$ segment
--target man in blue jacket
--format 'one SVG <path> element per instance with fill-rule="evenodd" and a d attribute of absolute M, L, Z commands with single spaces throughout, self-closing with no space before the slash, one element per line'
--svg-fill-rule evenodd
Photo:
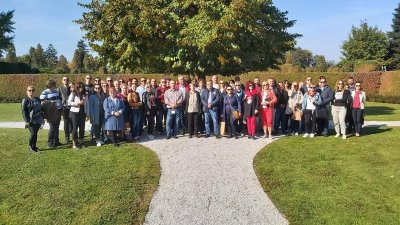
<path fill-rule="evenodd" d="M 329 120 L 331 112 L 331 103 L 333 99 L 333 90 L 328 86 L 326 82 L 326 78 L 322 75 L 319 79 L 319 85 L 317 89 L 317 91 L 320 95 L 322 98 L 323 104 L 322 102 L 322 107 L 326 107 L 327 114 L 325 118 L 317 118 L 317 124 L 318 128 L 317 130 L 317 134 L 320 135 L 321 133 L 326 137 L 328 136 Z"/>
<path fill-rule="evenodd" d="M 206 136 L 206 138 L 211 136 L 210 135 L 210 116 L 213 122 L 214 134 L 217 139 L 220 138 L 219 133 L 218 115 L 220 106 L 221 99 L 221 95 L 218 89 L 213 88 L 213 84 L 212 81 L 208 81 L 206 85 L 206 89 L 202 92 L 201 99 L 201 103 L 202 103 L 205 120 Z"/>

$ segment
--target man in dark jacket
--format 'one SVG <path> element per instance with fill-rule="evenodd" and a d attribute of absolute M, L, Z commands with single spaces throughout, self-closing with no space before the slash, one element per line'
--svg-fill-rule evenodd
<path fill-rule="evenodd" d="M 206 86 L 207 88 L 202 92 L 201 99 L 205 119 L 206 137 L 210 137 L 210 116 L 212 120 L 214 126 L 214 134 L 216 138 L 220 138 L 219 133 L 219 127 L 218 120 L 219 116 L 218 114 L 220 106 L 221 95 L 218 89 L 213 88 L 213 86 L 212 81 L 208 81 Z"/>
<path fill-rule="evenodd" d="M 278 82 L 278 87 L 276 95 L 277 99 L 277 102 L 275 112 L 275 116 L 274 129 L 275 133 L 279 133 L 279 126 L 281 129 L 280 133 L 284 133 L 287 129 L 287 128 L 286 107 L 288 103 L 289 98 L 288 96 L 288 92 L 285 90 L 284 85 L 282 82 Z"/>
<path fill-rule="evenodd" d="M 319 135 L 322 134 L 326 137 L 328 136 L 329 120 L 331 112 L 331 103 L 333 99 L 333 90 L 326 83 L 326 78 L 322 75 L 319 79 L 319 85 L 317 89 L 317 91 L 320 95 L 322 98 L 323 104 L 322 102 L 322 107 L 326 108 L 327 113 L 325 118 L 317 118 L 317 125 L 318 127 L 317 132 Z"/>
<path fill-rule="evenodd" d="M 68 77 L 63 77 L 62 80 L 63 85 L 58 88 L 58 92 L 61 98 L 62 110 L 62 114 L 64 123 L 65 143 L 67 145 L 70 139 L 70 128 L 72 128 L 72 123 L 69 117 L 70 106 L 67 105 L 68 98 L 71 92 L 70 89 L 69 85 L 69 81 Z"/>

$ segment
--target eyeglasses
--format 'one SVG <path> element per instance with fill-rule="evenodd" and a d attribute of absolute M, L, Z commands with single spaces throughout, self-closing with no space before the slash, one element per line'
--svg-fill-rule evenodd
<path fill-rule="evenodd" d="M 251 84 L 247 86 L 252 87 L 254 86 Z"/>
<path fill-rule="evenodd" d="M 31 89 L 26 91 L 30 92 L 34 92 L 36 90 Z"/>
<path fill-rule="evenodd" d="M 326 83 L 326 81 L 320 81 L 320 83 Z"/>
<path fill-rule="evenodd" d="M 107 80 L 107 82 L 111 82 L 113 80 Z"/>
<path fill-rule="evenodd" d="M 63 79 L 63 81 L 68 81 L 68 79 Z"/>
<path fill-rule="evenodd" d="M 360 87 L 362 85 L 355 85 L 355 87 Z"/>
<path fill-rule="evenodd" d="M 102 89 L 98 87 L 99 88 L 93 88 L 96 90 Z"/>
<path fill-rule="evenodd" d="M 313 79 L 307 79 L 307 81 L 311 81 Z"/>
<path fill-rule="evenodd" d="M 96 83 L 97 82 L 101 81 L 99 79 L 95 79 Z"/>
<path fill-rule="evenodd" d="M 344 83 L 338 83 L 338 85 L 344 85 Z"/>
<path fill-rule="evenodd" d="M 145 80 L 141 80 L 141 82 L 145 82 Z"/>
<path fill-rule="evenodd" d="M 90 77 L 86 77 L 86 79 L 93 79 Z"/>
<path fill-rule="evenodd" d="M 232 89 L 230 87 L 229 89 L 225 89 L 228 91 L 232 91 Z"/>
<path fill-rule="evenodd" d="M 265 84 L 261 85 L 264 86 L 268 86 Z"/>

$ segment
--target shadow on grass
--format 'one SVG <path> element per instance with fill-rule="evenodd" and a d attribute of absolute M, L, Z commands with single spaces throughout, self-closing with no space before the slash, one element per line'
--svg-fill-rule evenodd
<path fill-rule="evenodd" d="M 368 106 L 367 108 L 366 106 L 365 113 L 367 115 L 375 115 L 373 116 L 380 115 L 391 115 L 395 114 L 395 109 L 390 107 L 384 106 Z"/>
<path fill-rule="evenodd" d="M 392 128 L 388 127 L 384 125 L 382 126 L 366 126 L 362 128 L 362 136 L 375 135 L 380 133 L 389 132 L 393 129 Z"/>

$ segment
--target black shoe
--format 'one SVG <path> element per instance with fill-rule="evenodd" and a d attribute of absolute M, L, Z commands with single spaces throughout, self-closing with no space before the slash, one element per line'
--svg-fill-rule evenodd
<path fill-rule="evenodd" d="M 114 143 L 114 147 L 119 147 L 121 145 L 118 143 Z"/>
<path fill-rule="evenodd" d="M 248 139 L 251 139 L 253 137 L 250 135 L 248 135 Z"/>
<path fill-rule="evenodd" d="M 255 135 L 253 135 L 252 138 L 254 140 L 256 140 L 257 139 Z"/>
<path fill-rule="evenodd" d="M 205 138 L 209 138 L 210 136 L 210 134 L 206 134 L 205 137 Z"/>
<path fill-rule="evenodd" d="M 235 138 L 235 139 L 239 139 L 239 137 L 236 133 Z"/>
<path fill-rule="evenodd" d="M 174 135 L 173 138 L 176 139 L 178 138 L 177 135 Z"/>
<path fill-rule="evenodd" d="M 328 137 L 328 133 L 324 133 L 323 135 L 324 137 Z"/>
<path fill-rule="evenodd" d="M 192 138 L 194 136 L 190 135 L 189 134 L 189 138 Z"/>
<path fill-rule="evenodd" d="M 233 134 L 231 134 L 226 137 L 229 139 L 233 137 Z"/>
<path fill-rule="evenodd" d="M 38 152 L 38 150 L 34 147 L 29 147 L 29 150 L 32 152 Z"/>
<path fill-rule="evenodd" d="M 58 142 L 57 143 L 56 141 L 55 146 L 59 146 L 64 145 L 62 143 Z"/>
<path fill-rule="evenodd" d="M 195 138 L 200 138 L 200 135 L 198 134 L 194 135 L 197 137 Z"/>
<path fill-rule="evenodd" d="M 171 136 L 167 136 L 166 139 L 171 139 Z"/>
<path fill-rule="evenodd" d="M 214 137 L 217 139 L 221 139 L 221 137 L 222 136 L 218 135 Z"/>

